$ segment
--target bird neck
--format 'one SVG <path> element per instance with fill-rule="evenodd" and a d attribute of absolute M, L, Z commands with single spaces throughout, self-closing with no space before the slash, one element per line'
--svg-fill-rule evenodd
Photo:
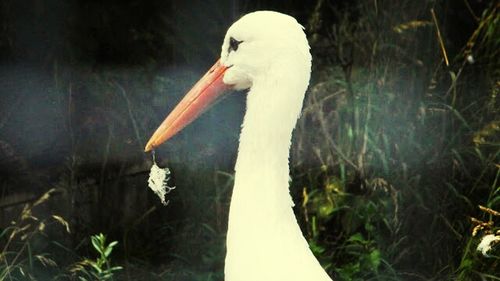
<path fill-rule="evenodd" d="M 298 225 L 292 209 L 293 202 L 289 193 L 289 152 L 293 130 L 301 110 L 304 95 L 309 77 L 307 72 L 306 81 L 289 79 L 283 80 L 292 82 L 285 84 L 278 82 L 284 79 L 270 76 L 255 79 L 247 97 L 247 109 L 242 126 L 238 156 L 235 169 L 235 182 L 231 202 L 228 227 L 226 265 L 225 269 L 226 281 L 239 280 L 296 280 L 288 276 L 290 272 L 287 267 L 300 267 L 304 259 L 317 263 L 311 253 Z M 276 267 L 276 261 L 282 261 L 281 267 Z M 264 278 L 274 276 L 274 279 Z M 246 276 L 242 279 L 237 277 Z"/>
<path fill-rule="evenodd" d="M 247 110 L 242 127 L 238 156 L 235 169 L 235 182 L 231 202 L 227 238 L 227 252 L 225 262 L 225 281 L 277 280 L 300 281 L 306 280 L 331 281 L 314 256 L 302 234 L 292 209 L 293 202 L 289 193 L 289 155 L 292 133 L 301 110 L 303 100 L 309 77 L 309 72 L 302 73 L 303 80 L 290 77 L 275 77 L 271 76 L 255 79 L 247 98 Z M 288 81 L 284 85 L 281 81 Z"/>
<path fill-rule="evenodd" d="M 273 77 L 273 74 L 255 78 L 254 83 L 247 96 L 247 108 L 242 127 L 235 171 L 235 186 L 233 192 L 233 206 L 238 203 L 237 198 L 241 194 L 245 201 L 256 200 L 255 202 L 266 216 L 271 215 L 284 209 L 291 210 L 292 202 L 290 198 L 288 187 L 289 177 L 289 153 L 293 131 L 300 113 L 304 96 L 308 81 L 297 81 L 289 83 L 280 83 L 280 81 L 291 81 L 285 77 Z M 250 207 L 248 203 L 243 205 Z"/>

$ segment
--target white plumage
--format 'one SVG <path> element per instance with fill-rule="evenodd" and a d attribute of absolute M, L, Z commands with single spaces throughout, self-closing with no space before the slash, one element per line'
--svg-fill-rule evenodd
<path fill-rule="evenodd" d="M 293 130 L 300 114 L 305 92 L 309 82 L 311 66 L 311 57 L 307 40 L 302 28 L 293 17 L 265 10 L 246 15 L 232 25 L 226 34 L 221 54 L 221 63 L 229 67 L 224 76 L 224 83 L 234 85 L 238 89 L 250 87 L 247 98 L 247 108 L 241 131 L 238 155 L 235 170 L 235 180 L 230 209 L 227 239 L 227 254 L 225 262 L 225 281 L 324 281 L 331 280 L 314 256 L 302 234 L 292 209 L 293 205 L 289 191 L 289 152 Z M 241 42 L 236 51 L 228 52 L 231 37 Z"/>

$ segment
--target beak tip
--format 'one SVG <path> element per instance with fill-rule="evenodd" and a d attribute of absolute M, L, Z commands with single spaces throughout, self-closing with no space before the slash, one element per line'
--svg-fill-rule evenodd
<path fill-rule="evenodd" d="M 152 150 L 154 147 L 151 143 L 147 143 L 147 145 L 145 147 L 144 152 L 148 152 Z"/>

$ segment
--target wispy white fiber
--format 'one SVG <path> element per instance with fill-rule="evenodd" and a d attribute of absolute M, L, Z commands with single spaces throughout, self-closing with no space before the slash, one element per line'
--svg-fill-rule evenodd
<path fill-rule="evenodd" d="M 166 206 L 168 203 L 165 198 L 168 193 L 176 187 L 174 186 L 172 187 L 168 186 L 168 181 L 170 177 L 170 170 L 166 167 L 161 169 L 154 161 L 149 174 L 148 184 L 151 189 L 160 199 L 162 204 Z"/>

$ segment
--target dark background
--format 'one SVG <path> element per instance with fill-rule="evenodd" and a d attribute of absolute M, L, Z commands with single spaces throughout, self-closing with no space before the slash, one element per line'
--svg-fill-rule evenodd
<path fill-rule="evenodd" d="M 494 277 L 499 267 L 498 256 L 487 259 L 474 250 L 483 235 L 497 231 L 496 216 L 478 209 L 478 204 L 499 210 L 498 171 L 498 94 L 499 4 L 495 1 L 475 0 L 453 1 L 330 1 L 248 1 L 244 0 L 172 1 L 114 1 L 0 0 L 0 248 L 4 257 L 0 278 L 33 280 L 74 279 L 86 273 L 74 269 L 79 261 L 96 258 L 89 237 L 103 232 L 109 241 L 118 241 L 110 262 L 124 267 L 113 275 L 116 280 L 222 280 L 225 232 L 239 130 L 244 111 L 245 93 L 233 93 L 156 152 L 160 163 L 173 171 L 170 183 L 178 188 L 168 195 L 169 203 L 165 208 L 146 186 L 152 156 L 142 152 L 144 144 L 169 110 L 218 57 L 226 28 L 245 13 L 257 10 L 274 10 L 292 15 L 306 28 L 313 55 L 313 74 L 302 117 L 295 133 L 291 156 L 292 193 L 296 204 L 296 214 L 307 240 L 329 274 L 337 280 L 477 280 Z M 486 223 L 478 235 L 471 232 L 480 220 Z M 36 255 L 52 259 L 57 265 L 44 265 Z M 69 225 L 70 233 L 52 215 L 61 216 Z M 450 64 L 444 62 L 442 43 Z"/>

